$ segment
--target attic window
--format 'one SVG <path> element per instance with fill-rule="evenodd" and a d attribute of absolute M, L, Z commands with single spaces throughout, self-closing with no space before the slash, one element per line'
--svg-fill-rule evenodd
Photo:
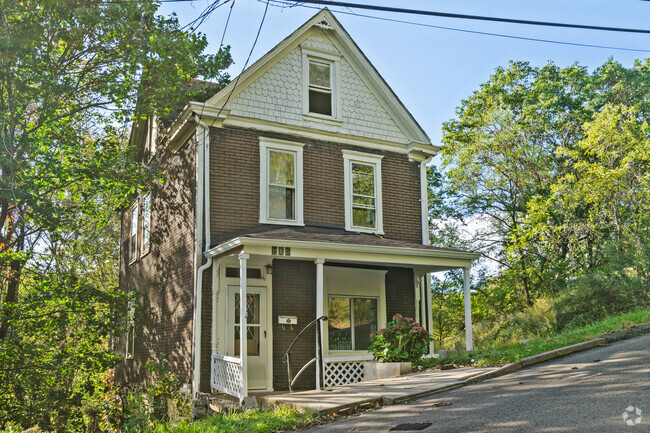
<path fill-rule="evenodd" d="M 340 123 L 340 89 L 341 58 L 340 54 L 333 52 L 326 52 L 305 47 L 301 47 L 302 56 L 303 104 L 303 119 L 310 121 Z"/>
<path fill-rule="evenodd" d="M 309 112 L 330 116 L 333 116 L 332 103 L 333 92 L 332 85 L 332 64 L 314 60 L 309 60 Z"/>

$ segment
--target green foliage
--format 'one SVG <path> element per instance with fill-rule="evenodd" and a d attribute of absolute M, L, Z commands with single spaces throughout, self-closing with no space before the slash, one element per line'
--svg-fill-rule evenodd
<path fill-rule="evenodd" d="M 483 227 L 475 237 L 476 245 L 487 257 L 499 263 L 499 283 L 504 290 L 520 293 L 527 305 L 532 305 L 535 298 L 545 294 L 555 294 L 564 289 L 568 281 L 602 265 L 604 246 L 645 221 L 648 189 L 648 129 L 646 119 L 649 103 L 650 60 L 627 69 L 611 60 L 592 73 L 577 64 L 562 69 L 551 63 L 537 69 L 524 62 L 513 62 L 506 68 L 498 68 L 488 82 L 461 104 L 454 119 L 444 124 L 443 162 L 446 166 L 445 175 L 456 206 L 481 219 Z"/>
<path fill-rule="evenodd" d="M 201 76 L 218 82 L 209 88 L 214 92 L 229 79 L 219 71 L 231 63 L 228 47 L 215 54 L 204 54 L 208 42 L 202 34 L 182 31 L 176 18 L 157 17 L 158 1 L 90 2 L 70 0 L 0 0 L 0 142 L 0 378 L 0 429 L 8 425 L 26 428 L 36 425 L 47 431 L 86 431 L 88 415 L 83 413 L 83 402 L 103 386 L 99 377 L 120 359 L 109 348 L 110 337 L 122 334 L 127 303 L 126 296 L 117 290 L 119 222 L 115 214 L 137 189 L 149 188 L 156 175 L 138 162 L 137 151 L 128 145 L 127 125 L 148 115 L 166 116 L 181 100 L 205 90 L 192 85 L 192 79 Z"/>
<path fill-rule="evenodd" d="M 619 315 L 610 316 L 602 320 L 585 325 L 565 329 L 561 332 L 523 342 L 487 345 L 483 348 L 466 354 L 452 356 L 447 358 L 425 358 L 420 362 L 425 367 L 434 367 L 444 364 L 454 364 L 458 366 L 482 366 L 501 365 L 517 361 L 526 357 L 600 337 L 608 333 L 624 330 L 634 325 L 650 323 L 650 309 L 642 309 Z"/>
<path fill-rule="evenodd" d="M 650 234 L 647 230 L 628 236 L 616 245 L 611 245 L 605 250 L 606 261 L 603 266 L 575 280 L 572 285 L 571 289 L 562 294 L 556 302 L 558 330 L 586 324 L 614 315 L 645 307 L 650 306 Z"/>
<path fill-rule="evenodd" d="M 93 388 L 87 393 L 83 401 L 83 408 L 85 424 L 85 431 L 93 433 L 122 431 L 127 432 L 138 432 L 151 431 L 159 425 L 174 426 L 192 418 L 191 401 L 180 393 L 180 382 L 174 372 L 170 368 L 165 358 L 161 356 L 162 361 L 148 362 L 147 367 L 152 378 L 147 386 L 117 386 L 114 381 L 114 370 L 109 370 L 96 376 Z"/>
<path fill-rule="evenodd" d="M 127 296 L 118 289 L 102 289 L 73 273 L 40 273 L 30 270 L 22 276 L 27 280 L 20 301 L 5 306 L 7 324 L 11 331 L 0 345 L 0 425 L 15 423 L 26 428 L 35 425 L 47 430 L 64 431 L 84 431 L 82 401 L 87 393 L 92 392 L 96 372 L 104 371 L 120 360 L 107 344 L 108 336 L 122 333 L 122 322 L 115 314 L 125 308 Z"/>
<path fill-rule="evenodd" d="M 411 318 L 405 317 L 398 313 L 393 316 L 393 320 L 386 324 L 386 328 L 378 330 L 376 334 L 371 335 L 372 343 L 369 351 L 373 353 L 374 359 L 383 362 L 416 362 L 427 352 L 431 337 L 425 329 Z"/>
<path fill-rule="evenodd" d="M 533 305 L 522 310 L 504 316 L 498 321 L 492 322 L 482 321 L 474 328 L 474 343 L 479 347 L 488 347 L 500 344 L 509 344 L 524 340 L 549 337 L 555 330 L 556 325 L 555 318 L 556 315 L 553 302 L 546 298 L 540 298 L 535 301 Z"/>
<path fill-rule="evenodd" d="M 204 432 L 237 433 L 245 432 L 256 433 L 268 433 L 284 431 L 293 431 L 320 424 L 331 418 L 311 412 L 302 413 L 296 410 L 284 406 L 280 406 L 268 411 L 257 411 L 253 412 L 237 411 L 226 414 L 215 414 L 203 420 L 192 422 L 188 420 L 182 422 L 175 426 L 160 423 L 156 423 L 152 428 L 142 432 L 161 433 L 200 433 Z"/>

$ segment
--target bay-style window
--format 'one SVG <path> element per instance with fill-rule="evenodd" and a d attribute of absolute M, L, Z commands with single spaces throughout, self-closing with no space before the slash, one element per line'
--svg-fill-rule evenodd
<path fill-rule="evenodd" d="M 346 230 L 353 231 L 367 232 L 383 234 L 381 173 L 381 161 L 384 156 L 347 150 L 343 150 L 344 165 L 345 203 L 345 214 Z"/>
<path fill-rule="evenodd" d="M 292 142 L 260 137 L 260 223 L 286 224 L 293 225 L 303 225 L 303 170 L 302 166 L 303 144 Z"/>

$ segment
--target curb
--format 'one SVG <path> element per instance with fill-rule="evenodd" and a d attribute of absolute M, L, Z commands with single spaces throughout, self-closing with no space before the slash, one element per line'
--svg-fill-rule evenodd
<path fill-rule="evenodd" d="M 606 346 L 610 343 L 604 338 L 598 338 L 596 339 L 587 341 L 549 351 L 523 358 L 519 362 L 512 363 L 497 369 L 465 380 L 462 384 L 470 384 L 511 373 L 522 369 L 526 367 L 534 365 L 582 351 L 598 347 Z"/>
<path fill-rule="evenodd" d="M 515 372 L 529 366 L 542 363 L 550 360 L 597 347 L 607 346 L 609 341 L 605 338 L 598 338 L 590 341 L 583 342 L 524 358 L 517 362 L 509 364 L 492 371 L 478 374 L 454 384 L 439 388 L 425 391 L 411 395 L 393 399 L 383 398 L 383 404 L 391 404 L 404 403 L 418 398 L 435 394 L 486 380 Z"/>

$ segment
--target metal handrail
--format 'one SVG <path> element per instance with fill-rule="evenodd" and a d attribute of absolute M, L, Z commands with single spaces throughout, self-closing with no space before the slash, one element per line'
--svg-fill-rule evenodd
<path fill-rule="evenodd" d="M 312 326 L 317 323 L 328 320 L 328 316 L 321 316 L 305 326 L 295 338 L 285 353 L 282 361 L 287 364 L 289 389 L 292 393 L 294 383 L 307 368 L 312 364 L 319 361 L 318 367 L 320 371 L 320 376 L 322 379 L 323 375 L 321 337 L 321 327 L 316 325 L 317 341 L 317 346 L 316 357 L 307 362 L 299 371 L 296 376 L 292 378 L 290 363 L 290 353 L 296 343 L 305 332 Z"/>

